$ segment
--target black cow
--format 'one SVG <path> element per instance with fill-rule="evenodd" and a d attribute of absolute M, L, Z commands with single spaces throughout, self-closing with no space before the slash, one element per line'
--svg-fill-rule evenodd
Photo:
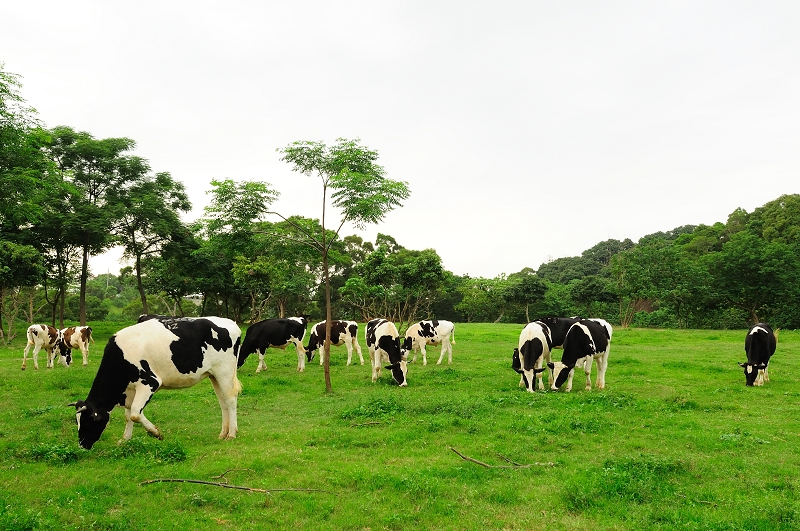
<path fill-rule="evenodd" d="M 551 390 L 557 390 L 567 381 L 566 391 L 571 391 L 574 370 L 577 365 L 583 365 L 586 376 L 586 390 L 591 390 L 591 374 L 592 360 L 596 360 L 598 370 L 597 387 L 602 390 L 605 386 L 605 380 L 610 344 L 610 333 L 607 327 L 594 320 L 580 320 L 572 325 L 568 331 L 563 344 L 563 353 L 561 361 L 547 364 L 552 371 Z"/>
<path fill-rule="evenodd" d="M 351 365 L 353 348 L 355 348 L 359 356 L 361 365 L 363 365 L 364 361 L 361 349 L 357 339 L 358 327 L 358 323 L 354 321 L 349 321 L 331 320 L 331 346 L 340 346 L 345 345 L 348 352 L 347 365 Z M 320 359 L 320 365 L 324 364 L 324 351 L 323 346 L 326 335 L 326 321 L 321 321 L 312 327 L 308 346 L 305 347 L 309 362 L 312 360 L 317 350 L 322 349 Z"/>
<path fill-rule="evenodd" d="M 305 371 L 306 352 L 302 344 L 306 331 L 308 321 L 305 316 L 287 318 L 269 319 L 252 324 L 246 331 L 239 359 L 240 368 L 250 353 L 257 352 L 260 359 L 255 373 L 267 368 L 264 362 L 264 354 L 268 348 L 285 349 L 290 342 L 295 345 L 298 358 L 297 372 Z M 308 361 L 311 361 L 311 356 L 308 356 Z"/>
<path fill-rule="evenodd" d="M 369 349 L 372 363 L 372 381 L 376 382 L 382 372 L 382 363 L 388 360 L 389 364 L 385 368 L 391 370 L 394 380 L 402 387 L 407 385 L 407 362 L 401 353 L 399 335 L 394 324 L 384 319 L 373 319 L 366 324 L 365 335 L 366 343 Z"/>
<path fill-rule="evenodd" d="M 745 349 L 747 357 L 747 363 L 738 363 L 744 370 L 747 386 L 762 386 L 765 381 L 769 381 L 768 370 L 769 361 L 776 349 L 777 337 L 771 326 L 765 323 L 758 323 L 749 328 L 745 341 Z"/>
<path fill-rule="evenodd" d="M 237 376 L 237 362 L 241 333 L 235 322 L 220 317 L 151 319 L 123 329 L 110 338 L 87 398 L 75 403 L 79 444 L 89 450 L 100 437 L 109 421 L 111 412 L 117 404 L 125 407 L 126 424 L 123 440 L 131 439 L 134 422 L 139 422 L 153 436 L 162 439 L 161 431 L 144 416 L 143 410 L 157 390 L 187 388 L 206 378 L 210 378 L 222 411 L 222 427 L 219 438 L 235 438 L 238 430 L 236 411 L 237 397 L 242 388 Z"/>

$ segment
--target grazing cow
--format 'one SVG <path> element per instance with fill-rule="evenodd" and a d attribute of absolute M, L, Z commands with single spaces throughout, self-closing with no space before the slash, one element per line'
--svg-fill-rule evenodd
<path fill-rule="evenodd" d="M 88 365 L 88 352 L 89 342 L 94 343 L 92 335 L 92 328 L 88 326 L 75 326 L 62 329 L 60 332 L 61 340 L 58 345 L 61 356 L 71 356 L 71 349 L 79 349 L 83 357 L 83 366 Z"/>
<path fill-rule="evenodd" d="M 271 347 L 285 350 L 289 343 L 294 343 L 297 352 L 298 360 L 297 372 L 301 372 L 305 370 L 306 353 L 302 344 L 306 331 L 308 321 L 305 316 L 298 317 L 271 319 L 260 321 L 248 327 L 245 334 L 239 358 L 240 368 L 248 356 L 254 352 L 258 352 L 259 362 L 255 373 L 267 368 L 264 362 L 264 355 L 267 349 Z M 312 361 L 310 356 L 307 361 Z"/>
<path fill-rule="evenodd" d="M 452 364 L 452 354 L 451 337 L 454 344 L 454 323 L 444 320 L 423 320 L 409 327 L 406 332 L 402 347 L 404 358 L 409 352 L 413 352 L 412 362 L 416 361 L 417 351 L 421 351 L 423 361 L 423 365 L 427 365 L 426 351 L 425 346 L 428 344 L 436 344 L 441 342 L 442 348 L 440 357 L 436 364 L 441 364 L 446 351 L 448 354 L 448 364 Z"/>
<path fill-rule="evenodd" d="M 58 329 L 44 324 L 33 324 L 27 330 L 27 343 L 23 355 L 22 370 L 26 369 L 27 356 L 32 346 L 33 347 L 32 358 L 33 358 L 34 368 L 38 370 L 38 354 L 41 349 L 45 349 L 47 356 L 47 368 L 53 368 L 56 348 L 60 342 L 60 333 Z M 71 364 L 71 351 L 67 351 L 63 354 L 59 348 L 59 361 L 66 367 Z"/>
<path fill-rule="evenodd" d="M 591 374 L 592 360 L 596 360 L 598 373 L 597 380 L 597 387 L 602 390 L 605 386 L 605 375 L 607 366 L 610 343 L 609 331 L 605 326 L 593 320 L 580 320 L 571 326 L 566 336 L 563 347 L 563 353 L 561 361 L 547 364 L 552 371 L 551 390 L 557 390 L 567 381 L 566 391 L 571 391 L 573 374 L 575 367 L 582 364 L 586 375 L 586 390 L 591 390 Z"/>
<path fill-rule="evenodd" d="M 549 363 L 551 359 L 550 353 L 552 348 L 552 341 L 549 328 L 541 322 L 535 321 L 528 324 L 521 332 L 518 345 L 512 356 L 512 368 L 521 375 L 519 387 L 524 387 L 532 394 L 535 390 L 534 376 L 538 382 L 539 389 L 544 390 L 542 375 L 544 371 L 543 364 L 545 360 Z"/>
<path fill-rule="evenodd" d="M 747 386 L 762 386 L 765 381 L 769 381 L 768 370 L 769 360 L 776 350 L 777 336 L 776 332 L 767 323 L 758 323 L 749 328 L 745 341 L 745 349 L 747 357 L 747 363 L 738 363 L 744 370 Z"/>
<path fill-rule="evenodd" d="M 241 332 L 234 321 L 218 317 L 176 318 L 153 319 L 122 329 L 110 338 L 87 398 L 75 403 L 79 445 L 89 450 L 100 437 L 109 421 L 111 412 L 116 405 L 125 405 L 126 424 L 123 440 L 131 439 L 134 421 L 140 423 L 152 436 L 162 439 L 162 432 L 144 416 L 143 409 L 158 389 L 188 388 L 209 377 L 222 409 L 222 427 L 219 438 L 235 438 L 238 430 L 236 407 L 241 384 L 237 376 L 237 363 Z"/>
<path fill-rule="evenodd" d="M 363 365 L 364 361 L 361 349 L 357 339 L 358 327 L 358 323 L 354 321 L 349 321 L 331 320 L 331 346 L 340 346 L 345 345 L 348 353 L 347 366 L 351 365 L 353 348 L 355 348 L 359 356 L 361 365 Z M 312 360 L 317 350 L 320 350 L 320 365 L 324 364 L 324 350 L 323 346 L 326 335 L 326 321 L 321 321 L 312 327 L 309 341 L 309 345 L 305 347 L 307 355 L 308 361 Z"/>
<path fill-rule="evenodd" d="M 407 385 L 407 362 L 401 353 L 399 335 L 394 324 L 384 319 L 373 319 L 367 323 L 365 333 L 366 343 L 369 349 L 372 366 L 372 381 L 376 382 L 382 372 L 382 364 L 387 358 L 390 365 L 384 367 L 390 370 L 395 381 L 402 387 Z"/>

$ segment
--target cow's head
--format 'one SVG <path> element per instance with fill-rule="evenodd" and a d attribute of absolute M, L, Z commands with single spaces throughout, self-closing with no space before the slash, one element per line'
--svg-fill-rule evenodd
<path fill-rule="evenodd" d="M 306 356 L 308 362 L 310 362 L 314 359 L 316 351 L 317 350 L 310 350 L 310 346 L 306 346 L 308 347 L 304 347 Z"/>
<path fill-rule="evenodd" d="M 743 368 L 746 380 L 746 386 L 753 386 L 757 379 L 760 372 L 766 369 L 767 365 L 765 364 L 739 363 L 739 366 Z"/>
<path fill-rule="evenodd" d="M 59 335 L 55 345 L 53 349 L 55 353 L 57 353 L 62 364 L 66 366 L 70 365 L 72 360 L 71 351 L 72 350 L 66 343 L 63 338 L 63 334 L 59 330 Z"/>
<path fill-rule="evenodd" d="M 567 380 L 571 372 L 575 366 L 569 366 L 559 361 L 557 362 L 551 362 L 547 364 L 548 367 L 552 372 L 551 390 L 558 390 Z"/>
<path fill-rule="evenodd" d="M 401 344 L 401 356 L 405 359 L 410 351 L 411 353 L 413 346 L 413 338 L 409 336 L 404 338 L 403 342 Z"/>
<path fill-rule="evenodd" d="M 69 405 L 74 405 L 76 409 L 76 420 L 78 427 L 78 437 L 80 446 L 86 449 L 91 449 L 94 444 L 100 437 L 109 422 L 110 416 L 110 412 L 97 408 L 92 404 L 82 401 L 78 401 Z"/>
<path fill-rule="evenodd" d="M 406 377 L 407 373 L 407 361 L 404 359 L 396 363 L 384 367 L 392 371 L 391 372 L 392 376 L 400 387 L 407 386 L 407 381 Z"/>

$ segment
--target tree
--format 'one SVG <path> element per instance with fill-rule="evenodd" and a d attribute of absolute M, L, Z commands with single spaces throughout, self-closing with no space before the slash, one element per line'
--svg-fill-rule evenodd
<path fill-rule="evenodd" d="M 507 292 L 507 301 L 518 306 L 524 307 L 526 322 L 530 322 L 530 316 L 529 309 L 531 304 L 535 304 L 542 300 L 547 289 L 545 282 L 537 276 L 535 272 L 530 268 L 526 268 L 519 272 L 508 275 L 509 285 Z"/>
<path fill-rule="evenodd" d="M 76 235 L 74 241 L 81 249 L 80 298 L 80 324 L 85 326 L 86 320 L 85 302 L 89 255 L 101 253 L 114 244 L 115 240 L 112 230 L 114 221 L 120 217 L 122 207 L 116 199 L 124 195 L 125 191 L 141 182 L 150 170 L 148 163 L 144 158 L 125 154 L 135 148 L 135 142 L 128 138 L 109 138 L 97 140 L 87 132 L 77 132 L 69 127 L 61 126 L 53 129 L 50 153 L 59 168 L 62 178 L 70 183 L 74 190 L 68 204 L 70 214 L 67 218 L 68 233 Z"/>
<path fill-rule="evenodd" d="M 169 173 L 163 172 L 135 183 L 112 201 L 122 206 L 119 218 L 114 221 L 114 231 L 120 244 L 124 247 L 124 256 L 133 258 L 138 290 L 144 313 L 150 313 L 142 279 L 142 260 L 149 256 L 153 256 L 161 252 L 165 245 L 172 240 L 172 235 L 182 229 L 182 224 L 177 212 L 190 212 L 191 206 L 183 184 L 173 179 Z M 116 194 L 112 189 L 109 195 Z"/>
<path fill-rule="evenodd" d="M 344 224 L 351 223 L 358 228 L 381 222 L 387 213 L 401 205 L 401 201 L 408 197 L 410 193 L 407 183 L 386 178 L 384 168 L 377 164 L 378 153 L 360 144 L 358 139 L 349 140 L 340 137 L 332 147 L 320 142 L 298 141 L 278 150 L 282 160 L 292 165 L 292 170 L 308 176 L 317 175 L 322 185 L 322 204 L 321 229 L 318 234 L 300 230 L 305 236 L 305 242 L 316 249 L 321 254 L 325 295 L 326 317 L 326 339 L 323 347 L 325 355 L 324 368 L 326 392 L 332 392 L 329 363 L 330 357 L 331 289 L 329 262 L 329 250 Z M 331 205 L 340 210 L 340 222 L 332 237 L 328 237 L 326 228 L 329 193 Z"/>
<path fill-rule="evenodd" d="M 45 273 L 40 253 L 33 247 L 0 240 L 0 339 L 5 339 L 6 344 L 14 338 L 14 323 L 19 310 L 21 287 L 32 286 L 40 282 Z M 4 333 L 2 325 L 3 317 L 8 327 Z"/>

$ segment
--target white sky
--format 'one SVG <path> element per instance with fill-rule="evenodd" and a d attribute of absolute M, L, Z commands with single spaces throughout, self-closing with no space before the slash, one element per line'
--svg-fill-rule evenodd
<path fill-rule="evenodd" d="M 124 135 L 137 141 L 136 154 L 148 159 L 154 171 L 167 171 L 187 185 L 198 218 L 213 178 L 267 181 L 283 194 L 275 208 L 286 215 L 320 216 L 320 182 L 292 172 L 275 151 L 293 141 L 357 138 L 377 152 L 389 178 L 408 182 L 413 193 L 403 206 L 360 235 L 371 241 L 381 231 L 411 249 L 435 248 L 453 273 L 489 277 L 538 266 L 549 259 L 575 255 L 607 238 L 638 240 L 643 235 L 687 224 L 723 222 L 737 206 L 751 211 L 784 193 L 800 193 L 800 2 L 680 1 L 315 1 L 93 1 L 31 1 L 0 4 L 0 58 L 8 72 L 22 75 L 22 94 L 47 126 L 68 125 L 101 138 Z M 93 259 L 93 273 L 117 272 L 116 253 Z"/>

